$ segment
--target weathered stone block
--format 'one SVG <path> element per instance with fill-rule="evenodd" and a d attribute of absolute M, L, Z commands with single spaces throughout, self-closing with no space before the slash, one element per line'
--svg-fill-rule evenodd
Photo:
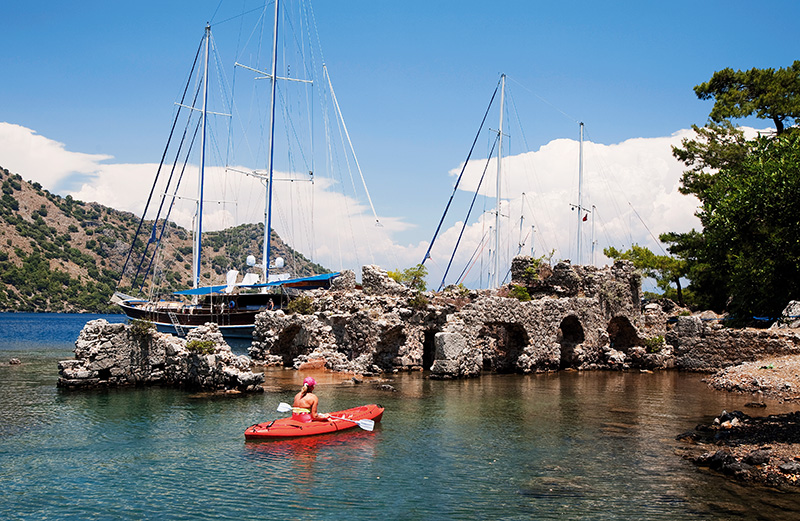
<path fill-rule="evenodd" d="M 455 360 L 468 346 L 466 339 L 461 334 L 457 333 L 440 332 L 436 334 L 434 338 L 435 346 L 435 360 Z"/>

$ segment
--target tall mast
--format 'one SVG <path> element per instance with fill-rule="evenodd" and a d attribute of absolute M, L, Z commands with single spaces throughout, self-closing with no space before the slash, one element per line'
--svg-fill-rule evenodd
<path fill-rule="evenodd" d="M 583 206 L 582 195 L 583 165 L 583 152 L 584 130 L 584 123 L 580 121 L 580 134 L 579 157 L 578 199 L 577 212 L 578 215 L 577 236 L 577 247 L 576 266 L 582 263 L 582 225 L 583 219 L 582 214 L 584 210 Z"/>
<path fill-rule="evenodd" d="M 591 233 L 591 265 L 594 266 L 595 264 L 595 248 L 596 244 L 595 235 L 595 220 L 596 206 L 592 204 L 592 210 Z"/>
<path fill-rule="evenodd" d="M 495 234 L 495 250 L 494 255 L 493 278 L 492 284 L 494 288 L 498 288 L 500 279 L 499 277 L 500 237 L 500 214 L 501 192 L 502 157 L 503 135 L 503 118 L 504 106 L 505 84 L 505 74 L 501 74 L 501 96 L 500 100 L 499 133 L 497 164 L 496 195 L 497 200 L 496 205 Z"/>
<path fill-rule="evenodd" d="M 273 174 L 274 140 L 275 114 L 275 107 L 277 76 L 277 57 L 278 35 L 279 5 L 279 0 L 275 0 L 275 7 L 274 30 L 271 76 L 270 119 L 269 148 L 268 155 L 268 182 L 265 207 L 264 238 L 263 239 L 263 259 L 264 283 L 269 282 L 269 262 L 271 250 L 271 233 Z"/>
<path fill-rule="evenodd" d="M 198 191 L 196 209 L 193 251 L 193 289 L 199 287 L 200 271 L 201 244 L 203 208 L 204 186 L 204 173 L 206 138 L 207 104 L 208 82 L 208 71 L 210 39 L 210 26 L 208 23 L 205 29 L 205 57 L 203 87 L 201 143 L 200 152 L 200 164 L 198 180 Z"/>

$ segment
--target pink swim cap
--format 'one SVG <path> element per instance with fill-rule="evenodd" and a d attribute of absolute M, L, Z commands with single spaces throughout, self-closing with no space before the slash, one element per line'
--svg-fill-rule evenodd
<path fill-rule="evenodd" d="M 316 382 L 314 378 L 310 377 L 306 377 L 302 383 L 310 388 L 313 388 L 316 384 Z"/>

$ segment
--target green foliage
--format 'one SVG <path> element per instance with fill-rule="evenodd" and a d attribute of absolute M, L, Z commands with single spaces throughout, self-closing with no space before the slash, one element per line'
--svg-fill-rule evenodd
<path fill-rule="evenodd" d="M 745 71 L 728 68 L 715 72 L 709 81 L 696 86 L 694 90 L 699 99 L 716 101 L 709 117 L 716 122 L 720 122 L 730 118 L 742 118 L 753 115 L 762 119 L 771 119 L 775 125 L 778 135 L 782 134 L 787 124 L 790 125 L 800 117 L 800 60 L 795 60 L 791 67 L 776 69 L 759 69 L 755 68 Z"/>
<path fill-rule="evenodd" d="M 213 340 L 201 340 L 193 339 L 186 342 L 186 347 L 189 352 L 203 355 L 212 354 L 215 352 L 216 344 Z"/>
<path fill-rule="evenodd" d="M 702 129 L 695 127 L 696 138 L 683 140 L 681 148 L 673 147 L 673 154 L 688 166 L 681 180 L 681 193 L 697 196 L 700 202 L 699 216 L 703 231 L 662 234 L 661 241 L 670 244 L 668 251 L 686 262 L 686 274 L 697 306 L 731 313 L 740 324 L 755 316 L 777 316 L 789 300 L 796 297 L 800 289 L 800 235 L 797 218 L 800 202 L 800 145 L 797 128 L 791 127 L 800 118 L 800 61 L 795 61 L 790 67 L 780 69 L 722 70 L 715 73 L 709 81 L 696 86 L 694 90 L 699 99 L 714 99 L 709 123 Z M 775 138 L 760 137 L 747 142 L 741 132 L 728 119 L 752 116 L 773 121 L 777 130 Z"/>
<path fill-rule="evenodd" d="M 134 337 L 139 338 L 144 338 L 148 337 L 153 334 L 156 330 L 155 325 L 151 322 L 147 320 L 141 319 L 134 319 L 130 321 L 130 330 Z"/>
<path fill-rule="evenodd" d="M 622 259 L 631 261 L 638 270 L 644 275 L 655 279 L 659 288 L 665 292 L 671 289 L 671 284 L 675 284 L 677 300 L 681 306 L 685 305 L 683 298 L 680 279 L 686 275 L 687 269 L 686 261 L 672 256 L 664 255 L 656 255 L 649 249 L 634 244 L 629 250 L 622 252 L 611 246 L 603 250 L 607 257 L 617 260 Z"/>
<path fill-rule="evenodd" d="M 510 289 L 510 296 L 514 297 L 523 302 L 530 301 L 531 297 L 526 287 L 519 285 L 512 285 Z"/>
<path fill-rule="evenodd" d="M 424 280 L 428 273 L 426 268 L 421 264 L 417 264 L 416 266 L 400 271 L 391 271 L 387 272 L 388 276 L 399 283 L 409 288 L 422 292 L 426 291 L 426 284 Z"/>
<path fill-rule="evenodd" d="M 685 138 L 681 141 L 683 148 L 673 147 L 672 152 L 675 157 L 689 167 L 683 174 L 679 191 L 684 194 L 694 194 L 701 198 L 711 187 L 715 180 L 714 173 L 719 170 L 739 163 L 746 157 L 749 151 L 749 146 L 744 137 L 743 131 L 727 120 L 720 123 L 709 122 L 705 127 L 692 126 L 695 132 L 694 139 Z"/>
<path fill-rule="evenodd" d="M 421 292 L 414 295 L 408 302 L 409 307 L 415 310 L 425 310 L 428 306 L 430 304 L 430 300 L 424 295 Z"/>
<path fill-rule="evenodd" d="M 741 321 L 753 316 L 778 316 L 786 303 L 800 293 L 800 228 L 796 217 L 800 214 L 800 132 L 785 132 L 780 136 L 772 139 L 761 137 L 748 143 L 749 152 L 742 160 L 725 166 L 713 175 L 713 181 L 702 190 L 692 191 L 700 200 L 701 206 L 697 214 L 703 226 L 703 232 L 672 233 L 662 235 L 662 240 L 671 244 L 668 251 L 687 261 L 687 273 L 700 305 L 719 311 L 728 310 Z"/>
<path fill-rule="evenodd" d="M 665 345 L 665 340 L 663 336 L 659 335 L 645 339 L 645 347 L 647 352 L 652 354 L 660 352 Z"/>
<path fill-rule="evenodd" d="M 285 309 L 290 314 L 296 314 L 309 315 L 314 313 L 313 305 L 313 298 L 306 295 L 304 295 L 291 300 Z"/>

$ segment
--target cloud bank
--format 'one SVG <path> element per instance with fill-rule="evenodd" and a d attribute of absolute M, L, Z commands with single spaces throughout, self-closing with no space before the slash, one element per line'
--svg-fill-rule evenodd
<path fill-rule="evenodd" d="M 577 261 L 578 224 L 581 219 L 582 263 L 606 264 L 602 251 L 607 246 L 625 248 L 638 243 L 660 253 L 657 235 L 669 231 L 683 232 L 700 225 L 695 215 L 697 200 L 678 192 L 683 165 L 672 157 L 671 148 L 693 132 L 685 129 L 666 137 L 631 139 L 612 145 L 584 142 L 583 211 L 576 212 L 579 146 L 576 140 L 557 139 L 536 151 L 504 157 L 501 190 L 500 254 L 501 278 L 505 276 L 510 259 L 517 252 Z M 360 265 L 374 263 L 389 269 L 411 266 L 423 259 L 432 230 L 421 230 L 418 243 L 402 245 L 393 240 L 393 234 L 410 227 L 404 217 L 382 218 L 378 227 L 368 205 L 353 195 L 342 194 L 346 181 L 317 176 L 313 184 L 304 178 L 284 173 L 275 173 L 273 227 L 290 244 L 316 262 L 334 269 L 352 268 L 360 275 Z M 158 166 L 154 164 L 114 164 L 112 156 L 68 151 L 66 146 L 19 125 L 0 123 L 0 165 L 28 180 L 37 182 L 57 194 L 102 204 L 141 215 Z M 453 284 L 464 270 L 463 282 L 472 288 L 487 283 L 488 256 L 495 246 L 488 228 L 495 226 L 496 159 L 483 159 L 468 163 L 450 214 L 428 260 L 429 287 L 438 287 L 460 235 L 460 244 L 445 282 Z M 265 187 L 261 181 L 230 169 L 212 168 L 207 170 L 205 228 L 218 229 L 246 222 L 261 222 L 264 214 Z M 186 171 L 180 199 L 170 217 L 181 225 L 191 229 L 197 189 L 196 166 Z M 466 228 L 461 228 L 475 191 L 479 194 Z M 168 188 L 163 184 L 155 190 L 154 201 Z M 458 176 L 462 165 L 442 175 Z M 442 209 L 450 196 L 442 193 Z M 487 171 L 482 185 L 478 184 L 485 167 Z M 413 202 L 413 189 L 409 188 L 408 200 Z"/>

